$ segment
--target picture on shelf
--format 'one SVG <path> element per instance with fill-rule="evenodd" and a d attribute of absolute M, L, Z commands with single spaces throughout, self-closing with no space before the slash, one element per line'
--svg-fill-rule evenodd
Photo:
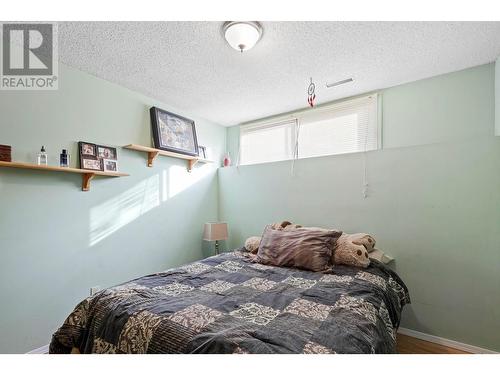
<path fill-rule="evenodd" d="M 117 160 L 117 153 L 116 148 L 98 145 L 97 146 L 97 154 L 99 158 L 106 159 Z"/>
<path fill-rule="evenodd" d="M 103 159 L 102 158 L 104 171 L 116 172 L 118 171 L 117 162 L 116 160 L 107 159 Z"/>
<path fill-rule="evenodd" d="M 207 154 L 206 147 L 204 146 L 198 146 L 198 150 L 199 156 L 200 158 L 207 159 Z"/>
<path fill-rule="evenodd" d="M 12 160 L 11 156 L 12 152 L 12 147 L 9 145 L 1 145 L 0 143 L 0 161 L 11 162 Z"/>
<path fill-rule="evenodd" d="M 102 171 L 102 163 L 100 159 L 82 159 L 81 162 L 81 169 L 93 170 L 97 170 Z"/>
<path fill-rule="evenodd" d="M 83 142 L 79 142 L 80 168 L 83 169 L 117 172 L 117 150 L 116 148 L 103 145 L 99 145 L 87 142 Z"/>
<path fill-rule="evenodd" d="M 161 150 L 169 151 L 194 156 L 198 156 L 198 149 L 195 125 L 194 121 L 183 117 L 160 109 L 156 107 L 151 107 L 150 112 L 151 118 L 154 147 Z"/>
<path fill-rule="evenodd" d="M 207 160 L 211 160 L 212 158 L 212 148 L 210 147 L 205 147 L 205 155 Z"/>
<path fill-rule="evenodd" d="M 97 156 L 96 151 L 96 146 L 95 144 L 80 142 L 80 146 L 81 154 L 87 156 L 93 156 L 93 157 Z"/>

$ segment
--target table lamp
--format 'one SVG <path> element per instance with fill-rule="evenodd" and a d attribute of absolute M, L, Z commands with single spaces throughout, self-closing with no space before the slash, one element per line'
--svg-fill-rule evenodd
<path fill-rule="evenodd" d="M 204 223 L 204 232 L 203 239 L 207 241 L 215 241 L 215 255 L 219 254 L 219 245 L 218 240 L 226 240 L 228 237 L 228 228 L 227 223 L 221 222 L 216 223 Z"/>

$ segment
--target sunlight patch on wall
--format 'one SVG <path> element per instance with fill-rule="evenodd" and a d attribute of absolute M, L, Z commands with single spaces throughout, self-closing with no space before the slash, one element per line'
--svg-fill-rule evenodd
<path fill-rule="evenodd" d="M 169 167 L 168 171 L 166 170 L 163 171 L 163 182 L 162 199 L 164 201 L 182 192 L 197 183 L 211 171 L 211 168 L 207 165 L 196 166 L 191 173 L 186 173 L 186 167 L 173 165 Z"/>
<path fill-rule="evenodd" d="M 159 175 L 157 174 L 140 182 L 118 196 L 107 201 L 98 206 L 92 208 L 90 212 L 90 247 L 101 241 L 110 235 L 160 204 L 160 196 Z"/>

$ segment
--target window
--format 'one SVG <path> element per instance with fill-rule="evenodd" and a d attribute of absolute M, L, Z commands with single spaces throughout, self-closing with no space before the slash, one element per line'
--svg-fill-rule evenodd
<path fill-rule="evenodd" d="M 374 150 L 378 148 L 378 142 L 379 134 L 377 112 L 377 94 L 350 100 L 319 108 L 294 114 L 287 118 L 244 126 L 240 127 L 240 165 L 251 164 L 293 159 L 294 157 L 303 158 Z"/>
<path fill-rule="evenodd" d="M 245 126 L 240 129 L 240 164 L 253 164 L 293 159 L 296 140 L 297 122 L 296 118 L 268 123 Z"/>

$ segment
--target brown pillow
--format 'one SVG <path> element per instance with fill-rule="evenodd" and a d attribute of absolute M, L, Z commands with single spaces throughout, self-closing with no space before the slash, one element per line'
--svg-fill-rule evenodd
<path fill-rule="evenodd" d="M 333 230 L 328 230 L 305 228 L 298 228 L 292 231 L 276 230 L 267 225 L 262 237 L 256 259 L 257 262 L 268 265 L 290 267 L 294 267 L 317 272 L 324 271 L 330 268 L 332 253 L 336 243 L 342 232 Z"/>

